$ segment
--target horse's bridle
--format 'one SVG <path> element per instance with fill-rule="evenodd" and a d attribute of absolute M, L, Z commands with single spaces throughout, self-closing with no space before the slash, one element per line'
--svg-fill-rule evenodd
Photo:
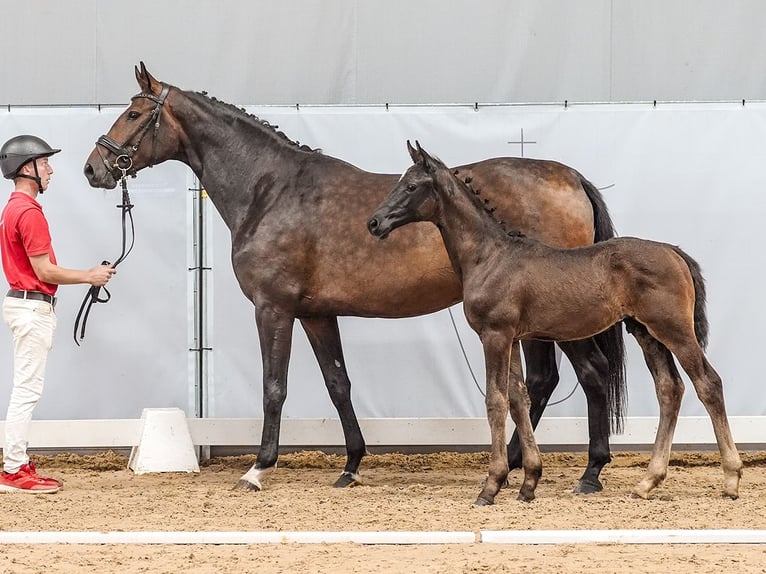
<path fill-rule="evenodd" d="M 149 166 L 153 165 L 155 156 L 155 145 L 158 131 L 160 126 L 161 110 L 169 91 L 169 85 L 162 84 L 163 87 L 159 96 L 149 93 L 140 93 L 132 97 L 131 101 L 140 98 L 150 99 L 156 104 L 147 120 L 141 125 L 127 138 L 126 143 L 121 145 L 106 135 L 100 136 L 96 143 L 96 148 L 103 163 L 116 180 L 119 180 L 122 188 L 122 203 L 116 207 L 121 208 L 122 218 L 122 248 L 120 254 L 113 264 L 108 261 L 102 261 L 102 265 L 109 265 L 115 267 L 124 260 L 133 248 L 135 236 L 133 219 L 131 210 L 133 206 L 130 199 L 127 187 L 127 176 L 136 174 L 133 164 L 133 157 L 153 122 L 152 151 Z M 73 334 L 75 343 L 79 346 L 81 341 L 85 336 L 85 331 L 87 320 L 93 303 L 107 303 L 111 297 L 110 292 L 104 287 L 91 286 L 82 302 L 75 321 Z M 99 146 L 105 148 L 116 155 L 114 163 L 110 163 L 103 155 Z M 129 247 L 127 236 L 127 224 L 129 220 L 131 230 Z M 106 293 L 106 297 L 100 297 L 101 289 Z M 138 136 L 135 143 L 127 147 L 136 136 Z"/>
<path fill-rule="evenodd" d="M 100 136 L 96 143 L 96 149 L 107 170 L 117 179 L 123 179 L 127 175 L 135 175 L 136 171 L 133 165 L 133 157 L 152 124 L 154 126 L 152 138 L 152 149 L 149 166 L 154 164 L 156 140 L 160 125 L 162 108 L 169 92 L 170 86 L 163 83 L 161 93 L 157 96 L 149 92 L 142 92 L 132 97 L 131 101 L 141 98 L 155 102 L 155 106 L 149 116 L 126 140 L 124 144 L 120 144 L 105 134 Z M 116 156 L 115 161 L 111 164 L 101 152 L 100 146 L 105 148 Z M 137 141 L 130 146 L 130 141 L 137 137 Z"/>

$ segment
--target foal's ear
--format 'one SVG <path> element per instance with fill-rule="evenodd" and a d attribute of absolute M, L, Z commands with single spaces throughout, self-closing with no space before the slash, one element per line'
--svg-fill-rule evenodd
<path fill-rule="evenodd" d="M 135 75 L 142 92 L 159 94 L 161 91 L 161 83 L 152 76 L 148 71 L 143 61 L 140 62 L 140 68 L 135 66 Z"/>
<path fill-rule="evenodd" d="M 427 173 L 433 173 L 436 167 L 436 163 L 434 159 L 422 148 L 416 139 L 416 145 L 417 149 L 416 152 L 419 156 L 419 160 L 415 163 L 420 163 L 423 167 Z"/>
<path fill-rule="evenodd" d="M 407 148 L 410 156 L 414 164 L 420 163 L 422 159 L 422 156 L 418 150 L 418 149 L 413 148 L 409 140 L 407 140 Z"/>

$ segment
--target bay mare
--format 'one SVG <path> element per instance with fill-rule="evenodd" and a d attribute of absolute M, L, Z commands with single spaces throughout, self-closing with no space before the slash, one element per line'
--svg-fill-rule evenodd
<path fill-rule="evenodd" d="M 122 174 L 134 175 L 143 168 L 174 159 L 190 166 L 231 232 L 233 269 L 243 293 L 254 305 L 263 366 L 263 428 L 257 460 L 237 486 L 257 490 L 277 461 L 281 415 L 287 391 L 287 374 L 294 320 L 299 320 L 312 346 L 343 429 L 347 454 L 346 465 L 335 486 L 346 486 L 358 480 L 358 471 L 366 447 L 351 400 L 351 386 L 342 350 L 337 316 L 408 317 L 436 312 L 460 301 L 462 291 L 438 233 L 430 226 L 413 226 L 385 245 L 373 239 L 366 231 L 367 216 L 395 184 L 399 175 L 371 173 L 293 142 L 268 123 L 205 94 L 185 91 L 155 79 L 141 62 L 134 72 L 141 90 L 97 144 L 84 165 L 84 173 L 92 187 L 113 188 Z M 586 245 L 615 236 L 601 193 L 576 171 L 559 163 L 515 158 L 495 158 L 459 167 L 460 173 L 494 202 L 498 216 L 533 237 L 560 247 Z M 588 465 L 575 489 L 584 493 L 602 489 L 598 474 L 610 459 L 609 431 L 620 426 L 624 396 L 623 332 L 619 326 L 591 340 L 562 343 L 561 348 L 570 360 L 587 397 L 590 440 Z M 525 340 L 524 349 L 533 423 L 537 423 L 559 379 L 553 343 Z M 516 467 L 522 462 L 516 435 L 508 445 L 509 461 Z"/>
<path fill-rule="evenodd" d="M 702 349 L 707 340 L 704 281 L 697 263 L 677 246 L 634 238 L 615 238 L 591 246 L 572 249 L 557 249 L 503 227 L 477 199 L 473 190 L 418 145 L 416 150 L 408 145 L 414 163 L 367 222 L 369 231 L 384 240 L 392 231 L 413 222 L 430 221 L 438 228 L 453 266 L 463 285 L 463 305 L 467 320 L 482 340 L 486 366 L 486 409 L 492 437 L 488 478 L 475 504 L 492 504 L 509 471 L 504 442 L 508 410 L 520 434 L 524 474 L 519 500 L 532 501 L 543 468 L 529 415 L 529 401 L 519 365 L 518 342 L 525 337 L 567 341 L 590 337 L 624 320 L 640 345 L 654 380 L 660 407 L 659 425 L 647 473 L 633 493 L 645 498 L 666 476 L 672 441 L 683 394 L 683 382 L 675 366 L 672 353 L 689 376 L 712 421 L 722 460 L 725 496 L 737 499 L 742 464 L 727 421 L 721 379 L 707 360 Z"/>

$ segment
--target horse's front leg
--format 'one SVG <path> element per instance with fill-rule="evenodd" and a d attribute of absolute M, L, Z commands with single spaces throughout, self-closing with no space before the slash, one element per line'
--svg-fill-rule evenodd
<path fill-rule="evenodd" d="M 366 453 L 366 445 L 351 400 L 351 383 L 346 370 L 338 325 L 336 317 L 308 318 L 299 319 L 307 335 L 319 364 L 330 397 L 339 415 L 344 434 L 347 453 L 347 463 L 342 473 L 333 486 L 342 487 L 358 484 L 360 480 L 358 471 L 362 458 Z"/>
<path fill-rule="evenodd" d="M 268 305 L 257 306 L 255 315 L 261 349 L 263 369 L 263 426 L 260 447 L 255 464 L 243 475 L 234 488 L 258 491 L 262 489 L 262 479 L 273 471 L 277 464 L 281 418 L 281 414 L 287 391 L 287 373 L 290 354 L 294 315 L 274 309 Z"/>
<path fill-rule="evenodd" d="M 554 344 L 550 342 L 528 340 L 522 342 L 526 367 L 526 383 L 530 404 L 530 416 L 533 427 L 536 427 L 559 381 L 559 375 Z M 508 446 L 508 459 L 510 469 L 522 468 L 522 456 L 518 434 L 515 429 Z"/>
<path fill-rule="evenodd" d="M 494 503 L 494 499 L 507 477 L 509 469 L 505 442 L 506 430 L 506 419 L 509 410 L 519 433 L 525 477 L 518 499 L 524 501 L 534 500 L 534 493 L 542 468 L 540 454 L 535 441 L 531 422 L 529 416 L 529 401 L 521 372 L 520 354 L 518 343 L 513 343 L 513 339 L 500 333 L 491 333 L 483 332 L 481 337 L 485 355 L 486 373 L 486 407 L 491 436 L 491 447 L 488 477 L 475 503 L 477 505 L 488 505 Z"/>

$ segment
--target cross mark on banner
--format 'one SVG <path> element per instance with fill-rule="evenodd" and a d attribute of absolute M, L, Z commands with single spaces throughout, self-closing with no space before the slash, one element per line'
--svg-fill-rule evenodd
<path fill-rule="evenodd" d="M 528 140 L 524 140 L 524 130 L 522 127 L 520 130 L 520 139 L 517 141 L 508 141 L 507 144 L 516 144 L 520 145 L 520 157 L 524 157 L 524 148 L 525 144 L 536 144 L 536 141 Z"/>

